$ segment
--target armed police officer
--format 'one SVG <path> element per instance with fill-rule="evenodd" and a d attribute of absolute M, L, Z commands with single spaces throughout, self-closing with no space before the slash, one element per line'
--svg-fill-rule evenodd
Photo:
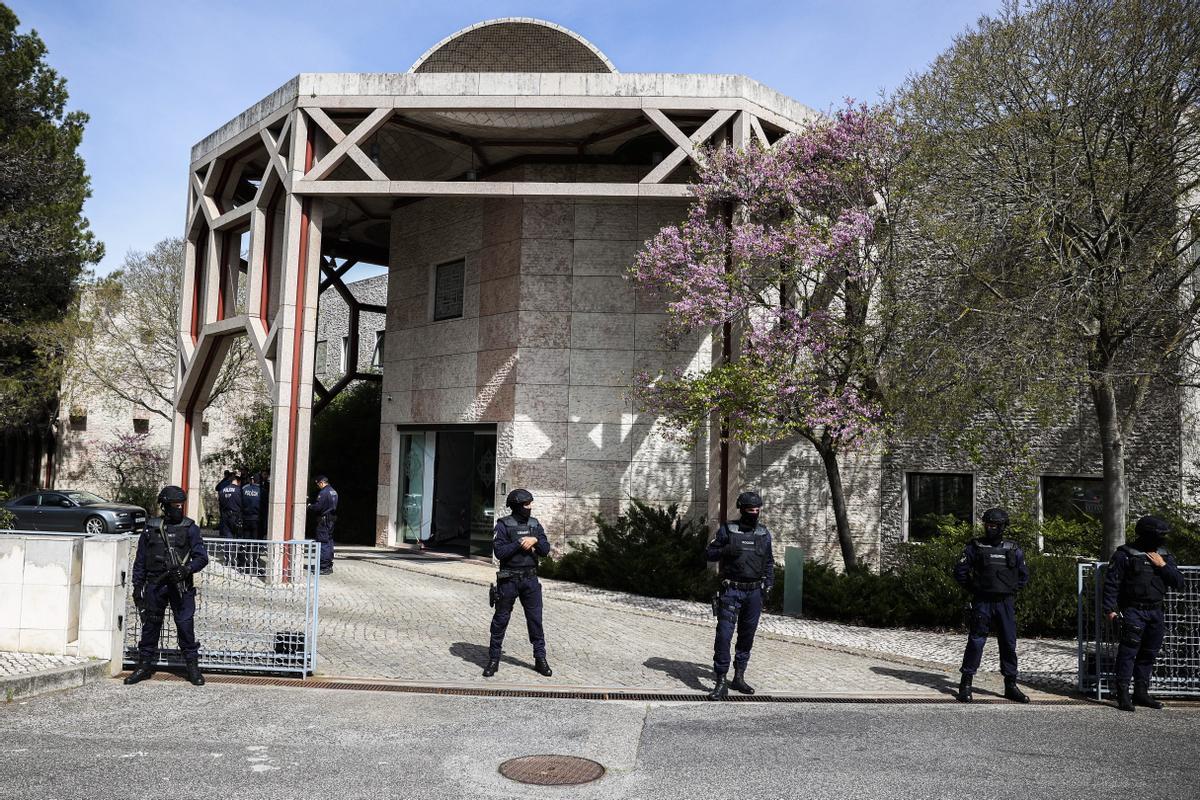
<path fill-rule="evenodd" d="M 774 578 L 774 561 L 770 531 L 758 521 L 763 500 L 755 491 L 745 491 L 736 500 L 739 518 L 722 524 L 706 549 L 707 561 L 718 562 L 721 585 L 716 607 L 718 619 L 715 637 L 713 663 L 716 685 L 708 697 L 712 700 L 724 700 L 730 687 L 744 694 L 753 694 L 755 690 L 745 681 L 745 674 L 765 597 L 770 591 Z M 730 659 L 730 649 L 736 627 L 737 634 L 733 660 L 734 680 L 727 681 Z"/>
<path fill-rule="evenodd" d="M 960 684 L 957 699 L 962 702 L 971 702 L 973 678 L 980 664 L 983 649 L 990 631 L 994 630 L 999 648 L 1001 672 L 1004 678 L 1004 697 L 1015 702 L 1028 703 L 1028 698 L 1017 685 L 1016 625 L 1015 596 L 1029 581 L 1029 571 L 1022 551 L 1015 542 L 1003 538 L 1009 523 L 1007 511 L 993 507 L 983 513 L 984 536 L 974 539 L 967 544 L 954 569 L 954 580 L 973 594 L 967 642 L 962 660 Z"/>
<path fill-rule="evenodd" d="M 1115 551 L 1106 570 L 1102 608 L 1111 622 L 1120 619 L 1120 641 L 1116 662 L 1118 708 L 1134 712 L 1136 704 L 1158 710 L 1164 706 L 1147 693 L 1153 667 L 1164 638 L 1164 620 L 1162 604 L 1168 589 L 1182 590 L 1184 581 L 1173 556 L 1163 545 L 1170 529 L 1168 523 L 1156 516 L 1144 516 L 1135 524 L 1135 542 L 1121 546 Z M 1129 683 L 1132 677 L 1134 690 L 1131 698 Z"/>
<path fill-rule="evenodd" d="M 195 592 L 192 575 L 207 566 L 209 559 L 198 525 L 182 513 L 187 494 L 178 486 L 167 486 L 157 495 L 162 517 L 151 519 L 139 537 L 132 572 L 133 598 L 142 619 L 142 629 L 138 647 L 139 659 L 137 667 L 123 683 L 134 684 L 152 676 L 157 658 L 157 646 L 166 608 L 171 607 L 180 650 L 185 660 L 188 680 L 197 687 L 205 683 L 198 666 L 199 645 L 194 632 Z"/>
<path fill-rule="evenodd" d="M 314 478 L 319 491 L 315 500 L 307 508 L 317 516 L 317 524 L 315 537 L 320 544 L 320 575 L 332 574 L 334 553 L 333 530 L 337 518 L 336 513 L 339 499 L 337 491 L 331 486 L 326 476 L 322 474 Z"/>
<path fill-rule="evenodd" d="M 548 677 L 553 674 L 547 660 L 542 615 L 543 611 L 542 590 L 536 571 L 538 558 L 549 555 L 550 546 L 544 529 L 538 520 L 531 516 L 532 494 L 524 489 L 513 489 L 505 501 L 512 514 L 499 520 L 494 528 L 493 553 L 500 564 L 494 593 L 495 609 L 490 628 L 489 660 L 482 674 L 489 678 L 497 672 L 505 634 L 516 599 L 520 599 L 525 617 L 529 639 L 532 645 L 536 672 Z"/>

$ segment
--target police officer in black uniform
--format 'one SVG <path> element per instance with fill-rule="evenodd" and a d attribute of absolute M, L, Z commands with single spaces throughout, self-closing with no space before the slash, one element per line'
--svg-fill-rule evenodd
<path fill-rule="evenodd" d="M 224 538 L 241 538 L 243 513 L 242 508 L 243 498 L 239 475 L 233 473 L 218 494 L 218 505 L 220 517 L 219 530 L 219 535 Z"/>
<path fill-rule="evenodd" d="M 1135 543 L 1123 545 L 1115 551 L 1106 570 L 1103 597 L 1103 609 L 1110 621 L 1120 620 L 1120 641 L 1116 662 L 1118 708 L 1134 712 L 1136 704 L 1159 710 L 1164 706 L 1147 693 L 1153 667 L 1164 638 L 1164 619 L 1162 605 L 1168 589 L 1181 590 L 1185 583 L 1173 555 L 1163 546 L 1170 527 L 1163 519 L 1153 516 L 1144 516 L 1135 524 Z M 1135 685 L 1131 698 L 1129 685 L 1132 676 Z"/>
<path fill-rule="evenodd" d="M 315 537 L 320 544 L 320 575 L 332 574 L 334 551 L 333 530 L 337 518 L 336 513 L 339 500 L 337 491 L 331 486 L 325 475 L 317 475 L 315 481 L 319 490 L 315 501 L 307 506 L 318 518 Z"/>
<path fill-rule="evenodd" d="M 169 604 L 173 615 L 180 649 L 185 659 L 188 680 L 197 687 L 205 683 L 198 666 L 199 645 L 194 632 L 195 597 L 196 593 L 192 576 L 207 565 L 209 559 L 198 525 L 182 513 L 187 494 L 178 486 L 167 486 L 159 494 L 158 501 L 163 516 L 151 519 L 139 537 L 132 571 L 133 597 L 142 619 L 142 631 L 138 646 L 139 662 L 132 674 L 125 679 L 124 684 L 134 684 L 152 676 L 157 658 L 157 648 L 165 611 Z M 168 549 L 174 552 L 174 559 Z"/>
<path fill-rule="evenodd" d="M 744 694 L 753 694 L 754 690 L 745 680 L 745 673 L 764 601 L 774 581 L 774 561 L 770 531 L 758 521 L 763 500 L 755 491 L 745 491 L 737 499 L 738 519 L 723 523 L 706 549 L 707 561 L 718 562 L 721 581 L 713 661 L 716 686 L 708 696 L 711 700 L 724 700 L 730 687 Z M 730 662 L 730 648 L 736 626 L 737 635 L 733 663 L 735 672 L 733 682 L 726 681 Z"/>
<path fill-rule="evenodd" d="M 532 494 L 524 489 L 515 489 L 508 494 L 506 503 L 512 513 L 498 521 L 494 529 L 493 552 L 499 563 L 495 593 L 495 609 L 490 628 L 489 660 L 482 674 L 490 678 L 498 669 L 505 634 L 517 597 L 521 600 L 535 661 L 534 670 L 547 677 L 553 674 L 547 660 L 542 617 L 543 607 L 541 586 L 536 573 L 537 559 L 549 555 L 550 546 L 544 529 L 536 518 L 531 517 Z"/>
<path fill-rule="evenodd" d="M 247 483 L 242 489 L 242 511 L 243 533 L 245 538 L 253 540 L 260 539 L 259 522 L 262 500 L 262 488 L 257 474 L 251 474 Z"/>
<path fill-rule="evenodd" d="M 968 638 L 962 661 L 960 685 L 957 699 L 961 702 L 971 702 L 973 677 L 978 669 L 989 631 L 994 629 L 999 647 L 1001 671 L 1004 678 L 1004 697 L 1015 702 L 1026 703 L 1030 701 L 1017 685 L 1016 622 L 1015 595 L 1029 582 L 1029 572 L 1022 551 L 1015 542 L 1002 538 L 1010 520 L 1007 511 L 994 507 L 983 513 L 984 536 L 968 542 L 954 570 L 954 580 L 973 594 Z"/>

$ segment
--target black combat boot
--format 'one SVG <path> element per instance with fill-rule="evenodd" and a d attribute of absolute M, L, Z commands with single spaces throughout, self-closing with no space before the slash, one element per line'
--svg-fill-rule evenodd
<path fill-rule="evenodd" d="M 139 662 L 132 673 L 124 679 L 123 684 L 128 685 L 135 684 L 149 678 L 154 674 L 154 670 L 150 664 L 145 662 Z"/>
<path fill-rule="evenodd" d="M 1120 710 L 1134 712 L 1136 708 L 1131 698 L 1128 684 L 1123 681 L 1117 684 L 1117 706 Z"/>
<path fill-rule="evenodd" d="M 544 676 L 549 677 L 553 674 L 552 670 L 545 657 L 535 658 L 534 670 Z"/>
<path fill-rule="evenodd" d="M 193 686 L 204 686 L 205 680 L 199 669 L 197 660 L 188 660 L 186 663 L 186 673 L 187 679 Z"/>
<path fill-rule="evenodd" d="M 483 677 L 491 677 L 496 674 L 499 666 L 499 659 L 490 659 L 485 666 L 482 673 Z"/>
<path fill-rule="evenodd" d="M 754 688 L 747 684 L 744 679 L 745 673 L 745 668 L 739 668 L 735 667 L 735 674 L 734 678 L 729 684 L 729 688 L 733 689 L 741 693 L 749 695 L 753 695 L 755 692 Z"/>
<path fill-rule="evenodd" d="M 1019 703 L 1028 703 L 1029 699 L 1019 688 L 1015 677 L 1005 677 L 1004 682 L 1004 697 L 1011 701 Z"/>
<path fill-rule="evenodd" d="M 1138 705 L 1157 710 L 1164 708 L 1163 704 L 1148 694 L 1148 683 L 1135 680 L 1132 701 L 1134 705 Z"/>
<path fill-rule="evenodd" d="M 716 675 L 716 684 L 714 688 L 708 695 L 708 699 L 716 701 L 723 700 L 728 696 L 729 685 L 727 681 L 725 673 L 720 673 Z"/>
<path fill-rule="evenodd" d="M 958 692 L 955 698 L 960 702 L 967 703 L 972 702 L 973 696 L 972 681 L 973 683 L 973 675 L 963 673 L 961 677 Z"/>

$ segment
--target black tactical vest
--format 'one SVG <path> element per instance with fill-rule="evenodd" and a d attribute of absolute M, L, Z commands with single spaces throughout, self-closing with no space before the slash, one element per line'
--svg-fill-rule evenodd
<path fill-rule="evenodd" d="M 1016 545 L 1011 541 L 1002 541 L 997 545 L 988 545 L 983 539 L 975 539 L 976 559 L 974 566 L 974 590 L 979 593 L 998 594 L 1015 594 L 1017 590 L 1018 576 Z"/>
<path fill-rule="evenodd" d="M 510 514 L 500 520 L 504 527 L 509 542 L 516 542 L 526 536 L 537 536 L 541 529 L 540 524 L 536 518 L 530 517 L 526 523 L 520 522 Z M 506 569 L 516 570 L 533 568 L 537 566 L 538 557 L 533 550 L 519 549 L 507 559 L 501 561 L 501 566 Z"/>
<path fill-rule="evenodd" d="M 1134 604 L 1157 604 L 1162 602 L 1166 594 L 1166 586 L 1161 574 L 1150 561 L 1146 553 L 1129 545 L 1123 545 L 1121 549 L 1127 554 L 1126 567 L 1119 593 L 1119 601 L 1121 605 Z M 1168 553 L 1164 548 L 1158 548 L 1157 553 L 1165 559 Z"/>
<path fill-rule="evenodd" d="M 145 536 L 146 551 L 145 555 L 146 577 L 148 582 L 159 583 L 173 564 L 159 530 L 165 527 L 167 537 L 181 565 L 187 565 L 190 559 L 191 549 L 188 534 L 194 522 L 185 516 L 180 523 L 167 526 L 161 518 L 153 518 L 148 521 Z"/>
<path fill-rule="evenodd" d="M 726 530 L 728 541 L 734 550 L 733 554 L 722 558 L 720 574 L 723 579 L 739 582 L 754 582 L 762 580 L 766 577 L 770 547 L 765 526 L 757 525 L 753 531 L 740 531 L 737 521 L 726 523 Z"/>

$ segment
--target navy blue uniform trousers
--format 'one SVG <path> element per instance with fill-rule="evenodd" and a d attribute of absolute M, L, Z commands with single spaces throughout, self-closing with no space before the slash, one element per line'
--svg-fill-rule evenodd
<path fill-rule="evenodd" d="M 180 595 L 174 587 L 167 584 L 148 584 L 144 588 L 144 609 L 142 613 L 142 629 L 138 647 L 140 659 L 143 663 L 152 663 L 157 660 L 157 653 L 161 629 L 167 607 L 171 608 L 176 628 L 179 647 L 186 660 L 194 660 L 198 658 L 199 646 L 195 636 L 194 623 L 196 590 L 193 588 Z"/>
<path fill-rule="evenodd" d="M 973 602 L 967 642 L 962 660 L 961 673 L 965 675 L 974 675 L 978 669 L 989 632 L 994 631 L 999 648 L 1001 672 L 1003 676 L 1016 679 L 1017 675 L 1016 630 L 1015 600 L 1013 596 L 1006 596 L 1000 599 L 986 599 L 976 598 Z"/>
<path fill-rule="evenodd" d="M 1132 676 L 1137 683 L 1149 683 L 1156 658 L 1162 646 L 1164 637 L 1164 618 L 1162 609 L 1148 609 L 1126 608 L 1121 610 L 1120 640 L 1116 660 L 1116 677 L 1126 685 Z"/>
<path fill-rule="evenodd" d="M 763 593 L 761 588 L 746 590 L 726 586 L 721 592 L 719 613 L 714 645 L 714 674 L 723 675 L 728 672 L 730 664 L 730 648 L 736 627 L 736 641 L 733 662 L 736 669 L 744 669 L 748 663 L 763 604 Z"/>
<path fill-rule="evenodd" d="M 501 657 L 502 645 L 516 600 L 520 599 L 524 613 L 529 637 L 535 658 L 546 658 L 546 646 L 542 618 L 543 609 L 542 590 L 540 583 L 535 575 L 523 578 L 500 580 L 497 587 L 498 597 L 490 629 L 489 659 L 497 660 Z"/>
<path fill-rule="evenodd" d="M 327 516 L 322 516 L 318 522 L 315 533 L 315 537 L 320 544 L 320 570 L 329 570 L 333 569 L 334 545 L 332 533 L 335 522 Z"/>

